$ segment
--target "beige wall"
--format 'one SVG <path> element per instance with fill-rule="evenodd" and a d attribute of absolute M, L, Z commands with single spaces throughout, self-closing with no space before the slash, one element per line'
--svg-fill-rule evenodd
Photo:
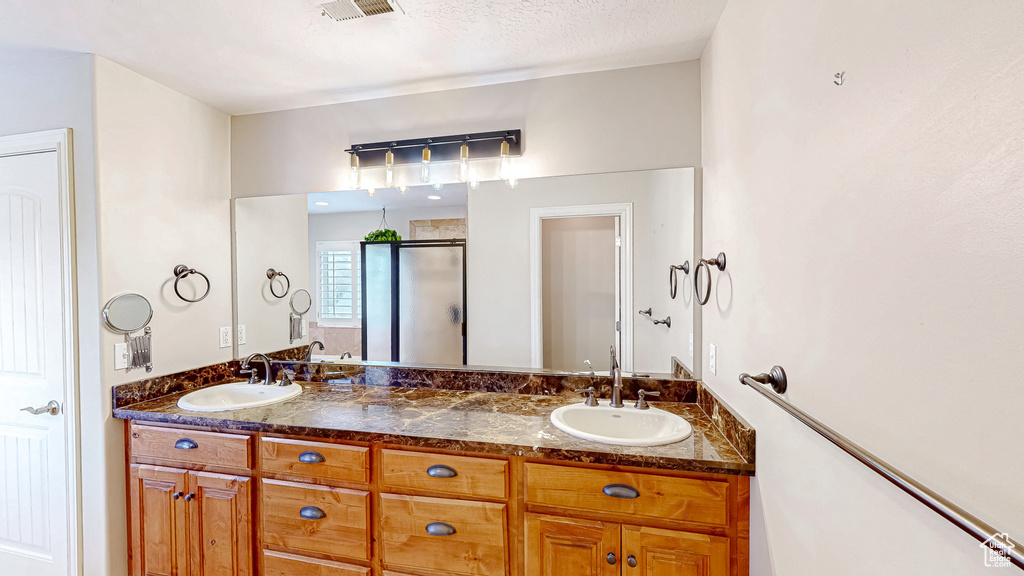
<path fill-rule="evenodd" d="M 238 357 L 243 358 L 255 352 L 266 353 L 304 345 L 308 342 L 308 329 L 304 329 L 304 337 L 294 342 L 290 341 L 289 320 L 292 310 L 290 301 L 297 290 L 306 289 L 313 298 L 314 292 L 310 287 L 309 269 L 307 203 L 304 195 L 257 198 L 240 198 L 233 201 L 236 301 L 237 324 L 246 326 L 246 344 L 238 344 Z M 290 289 L 284 298 L 273 297 L 267 271 L 271 268 L 285 274 L 290 282 Z M 274 289 L 279 294 L 288 286 L 280 279 L 274 279 Z M 312 307 L 302 320 L 305 326 L 314 316 Z"/>
<path fill-rule="evenodd" d="M 628 172 L 531 179 L 521 181 L 517 189 L 511 191 L 501 182 L 483 182 L 478 190 L 470 192 L 468 204 L 469 236 L 467 250 L 468 282 L 468 359 L 470 364 L 519 367 L 531 366 L 530 243 L 530 209 L 536 207 L 571 206 L 592 204 L 633 203 L 633 304 L 630 311 L 634 321 L 634 362 L 637 370 L 647 372 L 671 372 L 669 357 L 688 358 L 687 344 L 690 327 L 686 319 L 692 316 L 692 299 L 679 298 L 668 302 L 667 268 L 654 263 L 665 259 L 675 261 L 692 260 L 691 244 L 652 243 L 663 219 L 671 222 L 665 225 L 680 228 L 674 233 L 684 237 L 692 231 L 693 221 L 682 221 L 690 213 L 682 205 L 693 200 L 693 168 L 669 170 Z M 671 315 L 674 321 L 672 330 L 654 326 L 636 312 L 649 306 L 654 307 L 656 316 Z M 658 207 L 652 206 L 652 198 L 673 197 L 673 203 Z M 597 367 L 607 365 L 607 358 L 591 359 Z M 668 213 L 678 209 L 678 218 Z M 652 302 L 663 302 L 661 309 Z"/>
<path fill-rule="evenodd" d="M 153 307 L 153 373 L 113 371 L 113 345 L 124 337 L 101 329 L 102 384 L 96 392 L 102 400 L 83 416 L 83 498 L 86 554 L 109 555 L 87 568 L 86 574 L 124 574 L 126 569 L 123 423 L 111 418 L 110 389 L 114 384 L 175 372 L 232 359 L 231 348 L 218 348 L 218 327 L 231 325 L 230 185 L 229 160 L 230 122 L 228 116 L 100 57 L 95 58 L 95 123 L 99 215 L 100 295 L 102 302 L 122 292 L 138 292 L 149 299 Z M 187 304 L 174 296 L 172 268 L 182 263 L 206 273 L 213 285 L 208 297 L 200 303 Z M 98 306 L 90 313 L 99 315 Z"/>
<path fill-rule="evenodd" d="M 615 217 L 590 217 L 546 219 L 542 222 L 542 248 L 543 352 L 544 368 L 560 370 L 578 371 L 586 369 L 584 361 L 589 359 L 595 367 L 603 365 L 610 345 L 616 341 L 614 325 L 616 316 L 616 276 L 615 238 L 616 234 Z"/>
<path fill-rule="evenodd" d="M 1024 254 L 1024 139 L 1024 34 L 1024 4 L 1008 1 L 813 2 L 805 0 L 731 0 L 702 60 L 704 108 L 704 253 L 727 252 L 728 264 L 704 313 L 705 342 L 718 345 L 717 376 L 704 371 L 705 380 L 758 429 L 758 471 L 753 488 L 752 575 L 987 574 L 978 543 L 738 383 L 737 374 L 783 365 L 789 374 L 788 400 L 1018 540 L 1024 535 L 1024 460 L 1018 456 L 1024 439 L 1022 372 Z M 833 85 L 833 73 L 846 71 L 844 86 Z"/>
<path fill-rule="evenodd" d="M 522 127 L 525 150 L 516 167 L 521 177 L 531 177 L 689 166 L 700 166 L 700 69 L 698 61 L 678 63 L 574 75 L 464 89 L 236 117 L 232 117 L 232 189 L 234 197 L 302 193 L 348 188 L 348 155 L 343 151 L 354 143 L 394 138 L 413 138 Z"/>

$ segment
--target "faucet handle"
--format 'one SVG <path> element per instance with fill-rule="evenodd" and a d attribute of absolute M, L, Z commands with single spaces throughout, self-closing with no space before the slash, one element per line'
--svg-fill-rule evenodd
<path fill-rule="evenodd" d="M 584 393 L 588 395 L 584 405 L 591 406 L 597 406 L 599 405 L 598 401 L 596 397 L 596 390 L 592 385 L 591 387 L 585 388 L 576 389 L 575 392 L 580 393 Z"/>
<path fill-rule="evenodd" d="M 282 380 L 277 384 L 280 386 L 288 386 L 293 383 L 292 379 L 295 375 L 295 373 L 289 370 L 282 370 Z"/>
<path fill-rule="evenodd" d="M 645 398 L 646 397 L 657 397 L 661 395 L 661 393 L 657 391 L 647 391 L 642 389 L 638 391 L 638 401 L 634 404 L 634 408 L 641 410 L 646 410 L 650 408 Z"/>

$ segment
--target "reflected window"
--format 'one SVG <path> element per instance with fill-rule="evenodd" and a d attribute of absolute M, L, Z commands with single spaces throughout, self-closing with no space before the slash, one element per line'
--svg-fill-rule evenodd
<path fill-rule="evenodd" d="M 318 270 L 319 276 L 316 307 L 318 316 L 318 324 L 322 326 L 349 327 L 361 327 L 360 293 L 359 244 L 354 241 L 316 242 Z"/>

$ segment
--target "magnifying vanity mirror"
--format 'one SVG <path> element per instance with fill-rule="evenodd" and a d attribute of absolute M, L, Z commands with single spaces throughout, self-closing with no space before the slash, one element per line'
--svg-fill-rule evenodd
<path fill-rule="evenodd" d="M 294 292 L 290 301 L 290 305 L 292 309 L 292 313 L 289 318 L 289 323 L 290 343 L 303 338 L 302 318 L 309 310 L 312 303 L 312 299 L 308 291 L 304 289 L 299 289 Z"/>
<path fill-rule="evenodd" d="M 145 368 L 147 372 L 152 371 L 151 342 L 152 329 L 148 327 L 153 315 L 153 310 L 149 301 L 141 295 L 134 293 L 127 293 L 116 296 L 107 302 L 102 311 L 104 322 L 109 330 L 124 335 L 127 356 L 126 369 Z M 132 333 L 144 329 L 144 334 L 140 336 L 131 336 Z"/>
<path fill-rule="evenodd" d="M 608 374 L 610 345 L 615 347 L 624 374 L 699 377 L 700 311 L 693 296 L 692 269 L 700 247 L 698 202 L 694 168 L 669 169 L 522 179 L 514 190 L 501 182 L 445 183 L 443 187 L 411 186 L 405 193 L 382 188 L 372 197 L 362 190 L 234 199 L 237 322 L 248 332 L 248 343 L 239 345 L 236 357 L 287 350 L 298 360 L 305 356 L 293 347 L 318 339 L 326 348 L 316 359 L 339 362 L 347 353 L 369 362 L 394 362 L 424 366 L 484 366 L 518 370 Z M 256 274 L 271 267 L 293 271 L 290 310 L 281 310 L 274 295 L 259 293 Z M 365 242 L 363 237 L 378 228 L 385 207 L 389 224 L 401 241 Z M 265 223 L 271 219 L 289 234 L 266 236 Z M 289 330 L 285 334 L 282 317 L 288 314 Z"/>

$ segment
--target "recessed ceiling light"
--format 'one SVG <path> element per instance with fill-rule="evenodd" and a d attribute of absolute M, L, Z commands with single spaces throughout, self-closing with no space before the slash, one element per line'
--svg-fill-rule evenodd
<path fill-rule="evenodd" d="M 440 200 L 441 198 L 441 196 L 435 195 L 430 195 L 426 198 L 433 200 Z"/>
<path fill-rule="evenodd" d="M 327 202 L 321 201 L 317 201 L 313 203 L 318 206 L 327 206 L 330 204 Z"/>

